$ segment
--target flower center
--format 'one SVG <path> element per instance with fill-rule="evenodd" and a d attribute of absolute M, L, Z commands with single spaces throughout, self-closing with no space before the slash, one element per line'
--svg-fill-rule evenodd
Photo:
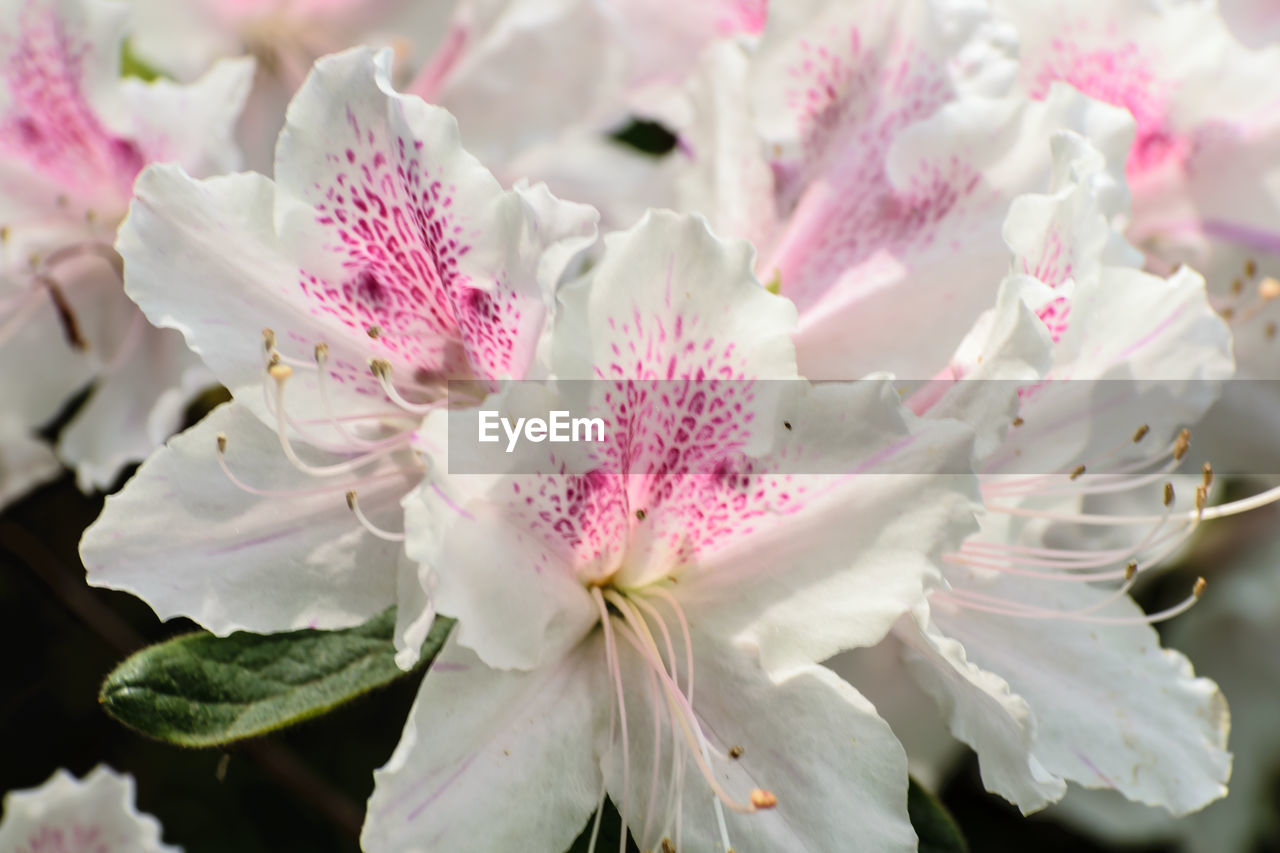
<path fill-rule="evenodd" d="M 611 585 L 590 585 L 590 592 L 598 610 L 605 641 L 606 664 L 612 681 L 609 743 L 613 743 L 620 726 L 623 787 L 620 809 L 624 828 L 628 827 L 631 775 L 626 701 L 617 640 L 622 639 L 632 646 L 646 668 L 653 726 L 653 756 L 645 817 L 638 839 L 643 850 L 655 849 L 650 840 L 657 838 L 664 853 L 677 850 L 681 833 L 683 786 L 688 761 L 692 762 L 715 797 L 713 802 L 723 850 L 733 853 L 723 812 L 725 808 L 745 814 L 774 808 L 778 801 L 771 792 L 758 788 L 751 790 L 745 803 L 732 797 L 719 782 L 712 762 L 738 760 L 744 752 L 738 745 L 723 753 L 710 743 L 694 710 L 694 659 L 689 625 L 679 601 L 661 585 L 650 585 L 637 590 L 623 591 Z M 660 825 L 656 820 L 665 729 L 671 733 L 668 795 Z M 674 638 L 661 609 L 650 598 L 669 609 L 680 629 L 685 677 L 682 685 Z M 589 847 L 594 852 L 605 791 L 602 786 Z M 621 834 L 620 853 L 625 849 L 626 831 Z"/>

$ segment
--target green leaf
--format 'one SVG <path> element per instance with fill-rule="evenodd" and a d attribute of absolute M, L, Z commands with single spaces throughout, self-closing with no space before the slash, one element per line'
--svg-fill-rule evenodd
<path fill-rule="evenodd" d="M 918 853 L 968 853 L 969 848 L 953 818 L 941 803 L 912 777 L 909 781 L 908 802 L 909 817 L 919 839 Z"/>
<path fill-rule="evenodd" d="M 98 699 L 108 714 L 125 725 L 149 737 L 188 747 L 214 747 L 257 736 L 313 718 L 406 674 L 394 663 L 394 607 L 358 627 L 335 631 L 304 630 L 266 635 L 237 632 L 223 639 L 204 632 L 186 635 L 146 648 L 121 663 L 105 680 Z M 419 667 L 435 657 L 451 629 L 454 620 L 438 617 L 423 647 Z"/>
<path fill-rule="evenodd" d="M 130 41 L 125 39 L 121 51 L 121 67 L 120 72 L 122 77 L 135 77 L 150 82 L 165 76 L 161 72 L 139 58 L 134 52 Z"/>

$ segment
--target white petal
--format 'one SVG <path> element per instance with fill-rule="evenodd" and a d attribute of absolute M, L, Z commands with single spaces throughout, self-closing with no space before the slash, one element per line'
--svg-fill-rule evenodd
<path fill-rule="evenodd" d="M 776 808 L 745 815 L 724 809 L 731 848 L 740 851 L 842 850 L 915 851 L 915 837 L 906 814 L 906 757 L 889 728 L 864 697 L 826 668 L 810 664 L 769 677 L 749 646 L 726 642 L 696 630 L 693 636 L 695 680 L 694 710 L 709 742 L 717 782 L 739 802 L 745 802 L 754 788 L 770 791 L 778 799 Z M 659 850 L 670 788 L 677 782 L 669 778 L 673 737 L 684 754 L 682 837 L 671 839 L 681 851 L 722 850 L 711 790 L 693 762 L 680 729 L 673 731 L 664 706 L 658 784 L 653 817 L 646 833 L 654 750 L 654 700 L 646 670 L 634 650 L 620 641 L 627 700 L 630 781 L 623 785 L 620 744 L 605 753 L 609 795 L 622 808 L 624 787 L 629 791 L 627 821 L 642 850 Z M 740 747 L 740 758 L 728 757 L 732 747 Z"/>
<path fill-rule="evenodd" d="M 682 512 L 692 532 L 709 539 L 681 575 L 677 593 L 692 617 L 717 634 L 755 639 L 770 673 L 793 663 L 823 660 L 843 650 L 879 642 L 897 618 L 920 601 L 924 590 L 937 580 L 937 555 L 957 545 L 974 527 L 972 512 L 977 488 L 968 474 L 973 432 L 957 422 L 916 419 L 902 406 L 891 382 L 867 380 L 857 383 L 804 386 L 787 382 L 779 417 L 792 427 L 778 431 L 777 457 L 766 457 L 757 486 L 743 487 L 750 497 L 736 519 L 720 530 L 697 520 L 734 500 L 731 483 L 697 501 L 673 502 L 672 513 Z M 780 470 L 767 467 L 774 459 L 782 460 Z"/>
<path fill-rule="evenodd" d="M 952 733 L 978 753 L 984 786 L 1019 806 L 1024 813 L 1035 811 L 1061 798 L 1067 789 L 1064 781 L 1045 770 L 1031 752 L 1036 734 L 1036 720 L 1026 701 L 1011 691 L 1008 683 L 1000 676 L 977 667 L 967 659 L 964 647 L 957 641 L 942 634 L 932 622 L 927 605 L 917 608 L 910 621 L 902 620 L 895 632 L 909 648 L 906 658 L 908 670 L 937 703 L 949 721 Z"/>
<path fill-rule="evenodd" d="M 240 167 L 241 158 L 235 138 L 236 126 L 254 80 L 255 64 L 251 58 L 218 62 L 199 79 L 185 86 L 161 79 L 147 84 L 135 78 L 122 81 L 122 95 L 134 117 L 134 135 L 156 161 L 172 163 L 195 175 L 213 175 L 234 171 Z"/>
<path fill-rule="evenodd" d="M 220 636 L 236 630 L 275 632 L 294 629 L 350 627 L 369 618 L 394 602 L 399 544 L 375 538 L 358 523 L 344 502 L 343 484 L 322 483 L 293 469 L 281 453 L 278 437 L 236 404 L 224 405 L 150 458 L 120 492 L 108 498 L 102 516 L 86 530 L 80 549 L 92 585 L 125 590 L 146 600 L 162 619 L 186 615 Z M 360 490 L 360 505 L 376 522 L 395 529 L 399 515 L 398 499 L 412 484 L 400 475 Z M 226 462 L 232 473 L 255 488 L 300 492 L 282 497 L 258 497 L 242 491 L 218 468 L 215 443 L 219 432 L 228 436 Z M 395 473 L 394 461 L 370 473 Z"/>
<path fill-rule="evenodd" d="M 795 314 L 792 305 L 759 287 L 752 273 L 752 249 L 745 241 L 716 239 L 702 218 L 651 210 L 630 230 L 605 236 L 605 253 L 589 277 L 562 288 L 552 364 L 555 375 L 562 378 L 684 379 L 700 375 L 758 379 L 795 378 L 794 351 L 790 340 Z"/>
<path fill-rule="evenodd" d="M 723 236 L 745 238 L 763 252 L 769 250 L 778 225 L 774 197 L 774 177 L 762 143 L 755 131 L 748 83 L 749 57 L 740 46 L 724 41 L 706 51 L 688 88 L 688 128 L 680 128 L 682 147 L 673 156 L 689 161 L 680 174 L 677 187 L 681 209 L 699 212 L 707 217 L 713 231 Z"/>
<path fill-rule="evenodd" d="M 415 375 L 519 377 L 525 373 L 544 322 L 544 283 L 538 279 L 544 252 L 566 239 L 576 247 L 592 234 L 595 212 L 545 195 L 534 203 L 514 192 L 504 192 L 492 175 L 460 145 L 457 122 L 448 112 L 391 89 L 388 53 L 358 49 L 321 60 L 293 101 L 278 147 L 276 221 L 283 244 L 302 267 L 302 286 L 310 311 L 361 333 L 375 325 L 381 335 L 368 345 L 395 366 Z"/>
<path fill-rule="evenodd" d="M 367 347 L 338 324 L 326 324 L 312 316 L 298 294 L 297 269 L 279 249 L 271 219 L 274 191 L 270 180 L 255 174 L 232 175 L 198 182 L 173 166 L 151 166 L 139 177 L 128 219 L 122 224 L 116 246 L 125 263 L 126 291 L 156 327 L 176 329 L 240 403 L 271 424 L 261 389 L 265 376 L 262 329 L 275 329 L 285 355 L 308 359 L 316 342 L 327 342 L 337 381 L 329 383 L 335 411 L 351 412 L 377 411 L 381 395 L 366 366 Z M 296 418 L 326 418 L 310 371 L 299 371 L 289 385 L 289 413 Z"/>
<path fill-rule="evenodd" d="M 137 811 L 135 804 L 135 784 L 132 776 L 115 772 L 104 765 L 99 765 L 80 781 L 61 768 L 43 785 L 36 789 L 11 791 L 4 798 L 3 819 L 0 823 L 0 847 L 6 850 L 40 850 L 52 848 L 71 850 L 105 849 L 135 851 L 139 853 L 182 853 L 180 848 L 161 843 L 161 825 L 154 817 Z"/>
<path fill-rule="evenodd" d="M 58 440 L 58 453 L 77 473 L 77 483 L 83 491 L 109 488 L 126 465 L 144 459 L 180 427 L 188 401 L 201 389 L 214 381 L 197 357 L 188 350 L 181 336 L 172 331 L 153 329 L 138 315 L 126 352 L 117 354 L 111 365 L 100 375 L 88 399 L 64 429 Z"/>
<path fill-rule="evenodd" d="M 1048 373 L 1051 357 L 1051 340 L 1043 323 L 1027 306 L 1026 291 L 1037 284 L 1016 275 L 1002 282 L 995 308 L 983 314 L 952 357 L 949 368 L 910 397 L 907 406 L 931 418 L 954 418 L 972 426 L 976 433 L 974 452 L 976 459 L 985 459 L 999 448 L 1019 408 L 1018 388 Z"/>
<path fill-rule="evenodd" d="M 483 475 L 441 476 L 430 463 L 427 482 L 405 499 L 406 550 L 432 582 L 432 598 L 439 611 L 459 620 L 454 639 L 493 668 L 530 670 L 561 658 L 583 638 L 599 616 L 572 563 L 555 544 L 546 542 L 511 512 L 524 502 L 505 502 L 514 484 L 536 489 L 536 477 L 523 477 L 517 482 Z M 542 498 L 550 506 L 556 506 L 555 488 L 574 488 L 575 480 L 563 478 L 546 486 Z"/>
<path fill-rule="evenodd" d="M 394 631 L 395 659 L 398 666 L 407 671 L 412 669 L 419 659 L 421 648 L 433 625 L 436 613 L 435 603 L 430 592 L 433 582 L 429 571 L 402 553 L 397 561 L 396 576 L 396 623 Z"/>
<path fill-rule="evenodd" d="M 56 477 L 61 470 L 60 464 L 47 444 L 29 434 L 26 427 L 7 418 L 0 422 L 0 510 L 32 489 Z"/>
<path fill-rule="evenodd" d="M 592 641 L 530 673 L 495 672 L 452 640 L 443 649 L 424 680 L 400 742 L 388 763 L 375 773 L 375 789 L 370 801 L 360 843 L 370 853 L 425 853 L 438 850 L 522 850 L 557 853 L 569 847 L 594 809 L 601 783 L 593 752 L 594 733 L 608 721 L 602 720 L 607 701 L 599 675 L 603 666 L 602 646 Z"/>
<path fill-rule="evenodd" d="M 973 664 L 1000 675 L 1030 707 L 1038 723 L 1033 755 L 1047 771 L 1086 786 L 1114 788 L 1135 801 L 1164 806 L 1177 815 L 1195 810 L 1225 794 L 1231 759 L 1225 749 L 1229 720 L 1225 701 L 1214 682 L 1195 676 L 1185 656 L 1162 648 L 1154 629 L 1143 623 L 1123 625 L 1055 619 L 1031 619 L 961 611 L 935 604 L 934 621 L 943 635 L 959 641 Z M 1081 584 L 1044 582 L 1005 575 L 989 580 L 970 579 L 965 586 L 1030 606 L 1067 610 L 1090 606 L 1108 593 Z M 1133 618 L 1141 613 L 1127 597 L 1098 611 L 1099 616 Z"/>
<path fill-rule="evenodd" d="M 939 791 L 969 750 L 951 735 L 938 709 L 929 696 L 912 678 L 902 678 L 904 647 L 895 630 L 876 646 L 849 650 L 827 661 L 823 664 L 852 685 L 869 700 L 889 726 L 907 753 L 909 774 L 929 791 Z"/>

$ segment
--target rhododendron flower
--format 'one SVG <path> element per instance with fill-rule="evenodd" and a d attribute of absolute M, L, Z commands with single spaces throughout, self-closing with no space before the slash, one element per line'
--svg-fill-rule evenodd
<path fill-rule="evenodd" d="M 1267 833 L 1272 806 L 1272 779 L 1280 758 L 1280 734 L 1275 725 L 1274 701 L 1280 686 L 1280 675 L 1275 666 L 1274 651 L 1280 639 L 1280 551 L 1273 537 L 1224 561 L 1214 560 L 1213 591 L 1192 611 L 1167 627 L 1167 640 L 1186 652 L 1200 670 L 1216 679 L 1230 700 L 1233 760 L 1230 796 L 1198 813 L 1175 821 L 1167 812 L 1150 809 L 1098 792 L 1071 792 L 1056 813 L 1104 837 L 1125 843 L 1164 842 L 1194 853 L 1242 852 L 1258 849 L 1258 835 Z"/>
<path fill-rule="evenodd" d="M 0 822 L 0 848 L 15 853 L 82 853 L 86 851 L 128 851 L 135 853 L 180 853 L 180 848 L 161 843 L 161 825 L 154 817 L 139 812 L 135 806 L 135 785 L 131 775 L 117 773 L 101 764 L 80 781 L 64 770 L 59 770 L 44 784 L 34 789 L 8 792 L 3 801 L 3 818 Z"/>
<path fill-rule="evenodd" d="M 1176 425 L 1194 421 L 1214 400 L 1214 382 L 1231 376 L 1230 332 L 1207 303 L 1203 280 L 1185 267 L 1166 280 L 1104 258 L 1118 241 L 1098 203 L 1101 157 L 1078 137 L 1061 134 L 1054 139 L 1057 168 L 1052 194 L 1017 199 L 1005 230 L 1016 270 L 1035 270 L 1038 278 L 1019 275 L 1005 281 L 1001 304 L 955 372 L 974 378 L 1038 362 L 1034 336 L 1011 332 L 1033 310 L 1048 355 L 1041 382 L 1020 388 L 1012 412 L 975 395 L 965 403 L 964 381 L 921 409 L 987 426 L 993 418 L 1006 418 L 977 460 L 986 510 L 980 533 L 943 558 L 947 586 L 894 628 L 909 670 L 940 704 L 956 737 L 977 749 L 985 785 L 1030 812 L 1064 795 L 1067 781 L 1114 789 L 1131 799 L 1186 814 L 1225 794 L 1231 759 L 1225 750 L 1228 718 L 1221 692 L 1176 652 L 1164 650 L 1148 623 L 1181 614 L 1201 595 L 1200 583 L 1184 602 L 1147 616 L 1126 595 L 1134 582 L 1184 544 L 1205 518 L 1244 511 L 1258 500 L 1205 509 L 1209 470 L 1185 513 L 1175 505 L 1172 485 L 1138 514 L 1082 512 L 1084 499 L 1145 491 L 1167 483 L 1187 451 L 1187 434 Z M 1116 544 L 1097 545 L 1080 531 L 1098 527 L 1134 531 Z"/>
<path fill-rule="evenodd" d="M 218 58 L 248 54 L 258 59 L 258 73 L 239 133 L 250 167 L 269 173 L 273 162 L 273 146 L 283 120 L 285 107 L 317 59 L 365 42 L 395 47 L 404 61 L 401 74 L 425 59 L 439 43 L 457 0 L 183 0 L 132 0 L 138 27 L 130 46 L 139 59 L 180 80 L 191 79 Z"/>
<path fill-rule="evenodd" d="M 679 90 L 701 50 L 716 37 L 753 37 L 765 25 L 766 0 L 691 0 L 676 7 L 647 0 L 619 0 L 607 3 L 579 0 L 466 0 L 460 3 L 439 46 L 408 89 L 457 115 L 469 148 L 501 178 L 543 180 L 558 194 L 594 204 L 606 219 L 620 227 L 631 225 L 647 207 L 668 207 L 672 202 L 668 163 L 611 140 L 607 134 L 625 125 L 632 114 L 661 115 Z"/>
<path fill-rule="evenodd" d="M 969 430 L 959 424 L 913 418 L 886 379 L 817 388 L 795 377 L 792 307 L 754 279 L 750 246 L 714 238 L 700 219 L 653 212 L 630 231 L 612 236 L 590 278 L 564 287 L 548 357 L 556 379 L 587 379 L 610 424 L 595 467 L 584 473 L 526 473 L 520 466 L 499 474 L 461 476 L 451 466 L 456 457 L 432 453 L 426 482 L 406 500 L 409 554 L 421 564 L 441 612 L 459 618 L 454 633 L 427 675 L 399 748 L 377 777 L 362 841 L 369 851 L 406 851 L 434 847 L 562 851 L 609 794 L 643 850 L 915 850 L 915 839 L 905 812 L 906 760 L 888 728 L 854 689 L 814 662 L 844 648 L 876 642 L 937 574 L 932 556 L 970 530 Z M 449 415 L 428 415 L 421 435 L 436 446 Z"/>
<path fill-rule="evenodd" d="M 1133 209 L 1126 236 L 1148 255 L 1148 268 L 1164 274 L 1183 261 L 1205 274 L 1215 308 L 1232 323 L 1239 379 L 1280 380 L 1276 367 L 1280 256 L 1280 195 L 1275 153 L 1280 145 L 1280 97 L 1272 84 L 1280 70 L 1280 44 L 1258 52 L 1245 49 L 1226 28 L 1214 2 L 1145 3 L 1138 0 L 1050 4 L 1002 0 L 995 5 L 1017 24 L 1021 42 L 1020 87 L 1032 97 L 1044 97 L 1056 81 L 1067 82 L 1088 95 L 1130 110 L 1138 128 L 1125 167 L 1132 187 Z M 1255 428 L 1280 419 L 1280 395 L 1271 382 L 1251 384 L 1251 393 L 1229 393 L 1198 433 L 1225 465 L 1236 471 L 1280 472 L 1280 449 L 1272 430 Z"/>
<path fill-rule="evenodd" d="M 252 172 L 198 182 L 172 166 L 145 171 L 117 246 L 125 259 L 127 290 L 157 326 L 179 330 L 235 398 L 149 459 L 87 532 L 81 547 L 90 583 L 128 590 L 148 601 L 163 618 L 186 614 L 216 633 L 350 626 L 400 600 L 402 650 L 411 661 L 431 620 L 426 604 L 397 598 L 397 571 L 404 592 L 420 589 L 403 558 L 399 498 L 420 479 L 423 467 L 409 440 L 424 414 L 443 403 L 446 380 L 472 381 L 480 395 L 491 378 L 524 376 L 542 332 L 549 291 L 574 252 L 595 240 L 594 210 L 554 199 L 543 187 L 504 189 L 459 143 L 456 123 L 446 112 L 390 88 L 390 53 L 358 49 L 321 60 L 293 102 L 279 145 L 276 183 Z"/>
<path fill-rule="evenodd" d="M 128 6 L 94 0 L 3 0 L 0 9 L 6 28 L 0 39 L 0 326 L 0 386 L 5 402 L 0 422 L 0 496 L 11 499 L 57 471 L 53 456 L 34 437 L 36 430 L 56 415 L 80 389 L 93 382 L 94 389 L 60 435 L 57 450 L 84 489 L 111 485 L 124 465 L 142 458 L 179 425 L 188 396 L 206 382 L 206 374 L 175 333 L 152 330 L 123 293 L 119 258 L 112 248 L 114 230 L 126 210 L 135 176 L 149 162 L 173 162 L 197 174 L 219 173 L 239 165 L 231 132 L 252 75 L 252 63 L 241 61 L 220 64 L 191 86 L 119 78 L 119 53 L 127 22 Z"/>
<path fill-rule="evenodd" d="M 689 153 L 687 172 L 680 178 L 683 208 L 706 213 L 718 231 L 750 239 L 759 247 L 758 276 L 795 301 L 800 312 L 797 343 L 802 373 L 815 378 L 852 378 L 874 369 L 889 369 L 906 378 L 927 378 L 948 358 L 980 313 L 990 306 L 1008 265 L 999 230 L 1014 196 L 1043 188 L 1048 178 L 1047 136 L 1054 128 L 1077 128 L 1108 151 L 1125 149 L 1129 129 L 1123 113 L 1061 88 L 1044 104 L 1004 95 L 1013 80 L 1012 34 L 997 20 L 970 2 L 920 2 L 898 4 L 809 2 L 773 15 L 757 48 L 747 53 L 725 44 L 710 52 L 692 88 L 684 135 Z M 919 331 L 902 347 L 904 327 Z M 1118 205 L 1123 203 L 1123 183 L 1117 183 Z"/>

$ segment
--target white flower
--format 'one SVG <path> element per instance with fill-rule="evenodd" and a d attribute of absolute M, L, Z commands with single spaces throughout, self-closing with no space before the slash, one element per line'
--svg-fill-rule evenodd
<path fill-rule="evenodd" d="M 0 45 L 0 307 L 0 393 L 4 398 L 4 456 L 21 455 L 23 463 L 0 467 L 0 496 L 13 497 L 56 471 L 52 457 L 33 443 L 34 433 L 86 385 L 94 383 L 93 391 L 60 436 L 57 450 L 85 490 L 110 486 L 124 465 L 142 458 L 178 426 L 188 396 L 208 380 L 177 334 L 153 330 L 122 294 L 119 258 L 112 249 L 113 233 L 127 207 L 135 175 L 150 162 L 173 162 L 199 175 L 221 172 L 239 165 L 231 132 L 252 75 L 252 63 L 241 61 L 219 64 L 191 86 L 119 78 L 119 50 L 127 22 L 128 6 L 94 0 L 3 0 L 0 11 L 7 28 Z"/>
<path fill-rule="evenodd" d="M 452 456 L 432 455 L 425 484 L 406 500 L 409 554 L 419 562 L 441 612 L 458 617 L 454 634 L 426 678 L 401 744 L 377 778 L 362 841 L 370 852 L 465 848 L 559 851 L 568 846 L 608 792 L 643 850 L 914 850 L 915 840 L 905 813 L 905 759 L 891 733 L 860 694 L 815 663 L 839 649 L 876 642 L 936 576 L 932 554 L 970 529 L 969 431 L 957 424 L 914 419 L 883 378 L 845 386 L 812 387 L 794 374 L 792 305 L 766 292 L 752 276 L 750 248 L 712 237 L 701 220 L 654 212 L 631 230 L 611 237 L 589 279 L 564 287 L 549 354 L 556 379 L 592 380 L 590 396 L 610 423 L 607 443 L 586 473 L 459 475 Z M 448 427 L 446 414 L 429 415 L 422 434 L 428 439 Z"/>
<path fill-rule="evenodd" d="M 258 59 L 258 71 L 239 134 L 250 167 L 270 174 L 273 158 L 273 145 L 281 126 L 285 107 L 317 58 L 363 43 L 394 47 L 408 67 L 424 61 L 441 41 L 458 0 L 182 0 L 131 0 L 138 28 L 129 46 L 141 60 L 179 80 L 190 80 L 218 58 L 249 55 Z"/>
<path fill-rule="evenodd" d="M 108 505 L 81 545 L 90 583 L 128 590 L 148 601 L 163 618 L 186 614 L 216 633 L 350 626 L 400 600 L 401 649 L 411 661 L 432 618 L 425 601 L 404 602 L 403 595 L 422 595 L 402 554 L 399 498 L 421 478 L 422 465 L 409 440 L 425 412 L 444 404 L 449 379 L 483 388 L 489 379 L 525 375 L 543 328 L 549 291 L 576 250 L 594 241 L 594 210 L 558 201 L 542 187 L 505 190 L 459 143 L 456 122 L 444 111 L 393 91 L 388 80 L 389 54 L 358 49 L 321 60 L 293 102 L 280 143 L 276 183 L 252 172 L 198 182 L 172 166 L 145 171 L 117 246 L 125 260 L 127 290 L 156 325 L 179 330 L 235 398 L 156 454 Z"/>
<path fill-rule="evenodd" d="M 1214 569 L 1213 593 L 1189 614 L 1168 626 L 1168 641 L 1186 652 L 1199 669 L 1216 679 L 1231 702 L 1233 764 L 1230 796 L 1200 812 L 1176 821 L 1166 812 L 1149 809 L 1105 795 L 1110 792 L 1071 792 L 1056 813 L 1102 836 L 1130 843 L 1164 841 L 1197 853 L 1242 853 L 1257 849 L 1259 835 L 1269 833 L 1272 810 L 1272 781 L 1280 756 L 1280 734 L 1274 724 L 1274 703 L 1280 683 L 1273 652 L 1280 639 L 1280 551 L 1273 536 L 1259 543 L 1244 524 L 1233 533 L 1235 555 L 1223 561 L 1212 549 L 1193 554 L 1191 561 Z M 1237 543 L 1250 543 L 1251 547 L 1236 550 Z M 1265 530 L 1253 531 L 1265 538 Z"/>
<path fill-rule="evenodd" d="M 39 788 L 9 792 L 4 797 L 3 818 L 0 822 L 0 849 L 21 853 L 103 853 L 110 851 L 129 851 L 133 853 L 181 853 L 181 848 L 161 843 L 161 826 L 154 817 L 139 812 L 135 806 L 135 786 L 132 776 L 118 773 L 100 764 L 82 780 L 78 780 L 65 770 L 59 770 Z"/>
<path fill-rule="evenodd" d="M 649 0 L 466 0 L 459 5 L 440 44 L 407 90 L 454 112 L 463 128 L 469 149 L 502 178 L 544 180 L 558 194 L 594 204 L 607 221 L 620 227 L 632 224 L 646 208 L 671 206 L 670 163 L 635 151 L 607 137 L 607 133 L 625 125 L 632 114 L 662 117 L 703 47 L 719 36 L 751 37 L 765 25 L 764 0 L 688 0 L 677 5 Z"/>
<path fill-rule="evenodd" d="M 1061 134 L 1054 138 L 1058 177 L 1050 195 L 1021 197 L 1011 209 L 1006 234 L 1018 270 L 1036 270 L 1040 279 L 1015 276 L 1004 283 L 1001 304 L 977 334 L 979 358 L 961 359 L 952 371 L 971 380 L 1014 375 L 1048 355 L 1044 381 L 1008 395 L 1017 413 L 1010 427 L 1008 410 L 961 382 L 927 404 L 928 412 L 997 427 L 978 459 L 986 511 L 981 532 L 944 559 L 947 587 L 895 628 L 909 670 L 940 704 L 956 737 L 978 750 L 985 785 L 1030 812 L 1063 796 L 1066 781 L 1116 790 L 1131 799 L 1186 814 L 1225 794 L 1231 759 L 1225 750 L 1229 720 L 1221 693 L 1212 682 L 1195 676 L 1183 655 L 1163 649 L 1149 623 L 1184 613 L 1204 589 L 1165 611 L 1145 616 L 1126 595 L 1135 581 L 1185 544 L 1203 519 L 1245 510 L 1273 497 L 1205 509 L 1205 494 L 1197 488 L 1193 508 L 1179 509 L 1169 488 L 1163 508 L 1153 496 L 1147 509 L 1132 515 L 1081 510 L 1084 499 L 1145 491 L 1168 481 L 1187 451 L 1187 437 L 1176 425 L 1195 421 L 1214 400 L 1213 382 L 1231 376 L 1229 331 L 1208 305 L 1202 279 L 1185 268 L 1166 280 L 1107 260 L 1107 254 L 1126 256 L 1098 205 L 1098 178 L 1104 174 L 1100 155 L 1077 137 Z M 1102 544 L 1082 532 L 1099 527 L 1133 532 Z M 1030 310 L 1041 340 L 1021 329 Z"/>
<path fill-rule="evenodd" d="M 1099 0 L 1051 4 L 1002 0 L 995 4 L 1020 30 L 1020 87 L 1032 97 L 1043 97 L 1055 80 L 1068 83 L 1088 95 L 1130 110 L 1137 125 L 1126 168 L 1134 201 L 1126 236 L 1148 255 L 1148 268 L 1164 274 L 1185 262 L 1205 274 L 1214 306 L 1232 323 L 1238 379 L 1269 381 L 1237 383 L 1196 433 L 1224 470 L 1242 473 L 1280 473 L 1280 449 L 1271 430 L 1257 428 L 1280 417 L 1277 369 L 1280 278 L 1280 188 L 1276 152 L 1280 150 L 1280 101 L 1271 83 L 1280 72 L 1280 44 L 1256 51 L 1246 49 L 1229 32 L 1215 3 L 1196 0 L 1157 3 Z"/>
<path fill-rule="evenodd" d="M 760 252 L 758 276 L 795 301 L 801 316 L 796 340 L 802 374 L 822 378 L 849 378 L 883 368 L 908 378 L 928 378 L 947 360 L 980 313 L 990 306 L 1009 262 L 999 234 L 1010 202 L 1016 195 L 1042 188 L 1049 178 L 1048 134 L 1063 126 L 1082 131 L 1106 150 L 1123 149 L 1128 124 L 1122 112 L 1061 88 L 1044 104 L 1005 94 L 1015 70 L 1013 33 L 975 4 L 964 2 L 850 3 L 813 1 L 776 9 L 757 48 L 748 52 L 726 44 L 709 54 L 692 89 L 684 136 L 689 152 L 688 171 L 681 177 L 682 207 L 707 214 L 717 231 L 753 240 Z"/>

